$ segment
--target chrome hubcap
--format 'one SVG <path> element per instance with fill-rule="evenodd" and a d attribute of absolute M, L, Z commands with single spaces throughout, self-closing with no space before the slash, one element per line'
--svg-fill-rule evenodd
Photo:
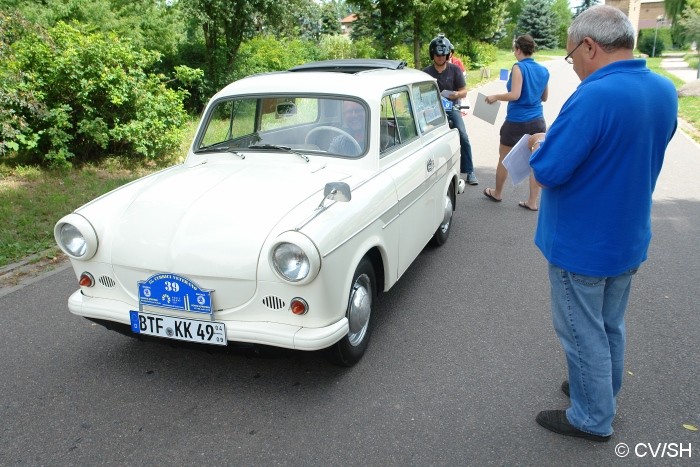
<path fill-rule="evenodd" d="M 353 346 L 358 346 L 362 341 L 367 331 L 371 312 L 372 301 L 371 290 L 371 284 L 369 278 L 366 274 L 362 274 L 356 280 L 353 287 L 349 303 L 348 315 L 349 326 L 348 341 Z"/>
<path fill-rule="evenodd" d="M 453 213 L 453 205 L 451 196 L 448 193 L 445 198 L 445 204 L 444 208 L 445 208 L 443 220 L 440 226 L 442 233 L 446 233 L 448 231 Z"/>

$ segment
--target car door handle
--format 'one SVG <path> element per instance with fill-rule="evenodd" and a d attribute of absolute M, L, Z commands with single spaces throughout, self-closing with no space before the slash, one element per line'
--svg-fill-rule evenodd
<path fill-rule="evenodd" d="M 434 159 L 433 158 L 429 158 L 427 162 L 426 167 L 427 171 L 430 172 L 434 169 L 435 165 Z"/>

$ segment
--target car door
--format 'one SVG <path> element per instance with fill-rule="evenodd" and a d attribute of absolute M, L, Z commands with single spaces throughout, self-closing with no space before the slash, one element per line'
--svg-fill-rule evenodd
<path fill-rule="evenodd" d="M 400 277 L 428 242 L 436 228 L 436 224 L 433 218 L 437 208 L 437 200 L 430 193 L 434 178 L 436 161 L 430 151 L 422 147 L 408 89 L 403 87 L 386 93 L 382 100 L 380 119 L 380 163 L 384 165 L 394 182 L 399 206 L 398 216 L 399 245 L 397 255 L 397 277 Z"/>

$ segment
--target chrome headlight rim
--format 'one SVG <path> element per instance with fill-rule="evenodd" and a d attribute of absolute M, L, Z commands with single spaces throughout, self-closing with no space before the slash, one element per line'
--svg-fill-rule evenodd
<path fill-rule="evenodd" d="M 78 260 L 85 261 L 91 259 L 96 253 L 99 245 L 97 236 L 95 230 L 90 222 L 84 217 L 76 213 L 72 213 L 58 220 L 54 228 L 54 237 L 56 242 L 63 252 L 71 258 Z M 78 247 L 70 245 L 68 239 L 77 239 Z"/>
<path fill-rule="evenodd" d="M 270 249 L 269 262 L 272 269 L 279 278 L 286 282 L 297 285 L 308 284 L 316 278 L 320 270 L 321 264 L 321 258 L 315 244 L 307 237 L 299 232 L 289 231 L 282 234 L 277 238 Z M 280 262 L 291 255 L 293 256 L 295 251 L 305 264 L 300 267 L 304 272 L 303 276 L 290 276 L 283 271 L 289 268 L 283 268 Z M 280 251 L 287 248 L 287 252 Z M 279 256 L 283 253 L 283 258 Z"/>

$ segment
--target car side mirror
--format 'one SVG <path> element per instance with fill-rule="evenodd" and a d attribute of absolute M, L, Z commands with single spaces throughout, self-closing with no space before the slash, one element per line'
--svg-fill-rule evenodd
<path fill-rule="evenodd" d="M 324 192 L 324 200 L 329 200 L 343 202 L 347 202 L 351 200 L 351 192 L 350 188 L 348 184 L 344 182 L 330 182 L 325 185 Z"/>

